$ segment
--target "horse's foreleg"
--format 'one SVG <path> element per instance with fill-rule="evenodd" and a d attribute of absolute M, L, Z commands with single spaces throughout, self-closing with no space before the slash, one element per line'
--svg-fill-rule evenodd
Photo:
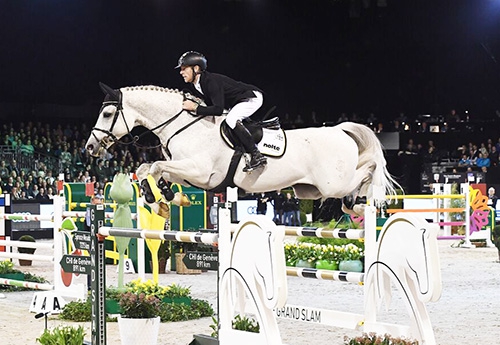
<path fill-rule="evenodd" d="M 158 161 L 152 164 L 148 173 L 153 177 L 166 200 L 170 201 L 176 205 L 181 206 L 190 206 L 190 201 L 185 194 L 177 192 L 175 193 L 170 189 L 172 182 L 184 184 L 184 180 L 195 181 L 199 181 L 199 176 L 195 176 L 199 169 L 194 161 L 186 159 L 187 160 L 175 161 Z"/>

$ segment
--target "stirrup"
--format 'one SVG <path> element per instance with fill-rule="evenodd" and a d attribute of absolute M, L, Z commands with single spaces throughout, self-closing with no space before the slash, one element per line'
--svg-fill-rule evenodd
<path fill-rule="evenodd" d="M 256 169 L 264 166 L 267 165 L 267 160 L 265 157 L 261 156 L 261 158 L 255 161 L 254 164 L 251 164 L 252 157 L 250 160 L 246 160 L 246 165 L 243 169 L 243 172 L 251 172 Z"/>

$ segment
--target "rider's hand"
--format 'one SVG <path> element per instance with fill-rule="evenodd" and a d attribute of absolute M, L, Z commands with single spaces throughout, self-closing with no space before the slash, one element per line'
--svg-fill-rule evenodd
<path fill-rule="evenodd" d="M 183 109 L 189 111 L 196 112 L 196 110 L 198 106 L 198 104 L 190 100 L 186 100 L 184 101 L 183 102 L 183 106 L 182 104 Z"/>

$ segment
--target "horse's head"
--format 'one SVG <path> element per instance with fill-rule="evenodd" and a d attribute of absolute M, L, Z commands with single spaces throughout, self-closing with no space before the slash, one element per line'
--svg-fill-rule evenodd
<path fill-rule="evenodd" d="M 99 112 L 98 120 L 92 129 L 91 135 L 86 144 L 86 148 L 90 154 L 96 156 L 102 148 L 107 148 L 116 142 L 125 135 L 130 134 L 132 124 L 127 123 L 127 120 L 123 114 L 122 93 L 120 90 L 115 90 L 100 82 L 100 87 L 105 94 L 105 98 Z"/>

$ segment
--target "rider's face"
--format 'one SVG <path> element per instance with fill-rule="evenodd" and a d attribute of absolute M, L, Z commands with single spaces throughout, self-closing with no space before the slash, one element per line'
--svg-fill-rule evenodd
<path fill-rule="evenodd" d="M 186 83 L 190 83 L 194 82 L 196 76 L 195 73 L 195 68 L 199 67 L 197 66 L 194 67 L 194 68 L 190 66 L 181 66 L 180 71 L 180 73 Z"/>

